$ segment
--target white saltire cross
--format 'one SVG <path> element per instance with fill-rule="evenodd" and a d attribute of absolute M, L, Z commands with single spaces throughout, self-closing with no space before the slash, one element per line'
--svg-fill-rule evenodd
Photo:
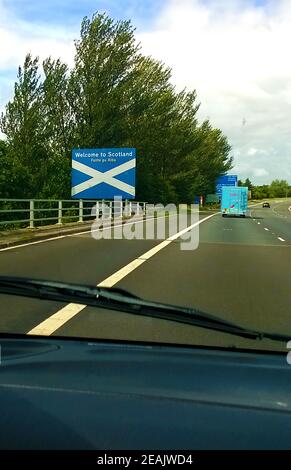
<path fill-rule="evenodd" d="M 135 167 L 135 159 L 131 159 L 131 160 L 124 163 L 105 172 L 101 172 L 86 165 L 78 161 L 74 160 L 72 162 L 72 168 L 92 177 L 86 181 L 76 185 L 77 186 L 72 187 L 72 196 L 76 195 L 81 192 L 92 187 L 102 183 L 105 183 L 125 192 L 135 196 L 135 188 L 132 186 L 115 178 L 114 177 L 122 173 Z"/>

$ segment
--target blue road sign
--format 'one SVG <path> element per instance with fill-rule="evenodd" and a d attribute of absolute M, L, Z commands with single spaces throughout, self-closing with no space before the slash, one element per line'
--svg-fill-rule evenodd
<path fill-rule="evenodd" d="M 222 186 L 237 186 L 237 175 L 223 175 L 225 176 L 221 176 L 216 179 L 216 194 L 218 194 L 221 198 Z"/>
<path fill-rule="evenodd" d="M 81 199 L 112 199 L 117 196 L 126 199 L 134 199 L 135 195 L 136 150 L 133 148 L 101 148 L 97 149 L 72 149 L 72 183 L 71 192 L 72 198 Z"/>

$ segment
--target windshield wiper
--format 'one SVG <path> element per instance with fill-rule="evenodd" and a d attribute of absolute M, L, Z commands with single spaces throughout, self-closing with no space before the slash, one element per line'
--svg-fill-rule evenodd
<path fill-rule="evenodd" d="M 166 320 L 190 325 L 231 334 L 250 339 L 268 339 L 281 342 L 289 342 L 290 336 L 281 334 L 258 331 L 248 329 L 196 309 L 177 306 L 144 300 L 120 288 L 103 288 L 67 283 L 6 276 L 0 276 L 0 293 L 14 295 L 64 302 L 72 302 L 100 308 L 125 312 L 131 314 Z"/>

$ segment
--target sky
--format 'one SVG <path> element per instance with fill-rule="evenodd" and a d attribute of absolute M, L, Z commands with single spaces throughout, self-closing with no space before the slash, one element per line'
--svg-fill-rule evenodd
<path fill-rule="evenodd" d="M 96 11 L 105 12 L 115 19 L 131 19 L 136 29 L 136 35 L 144 53 L 160 60 L 172 68 L 172 81 L 179 91 L 185 87 L 190 90 L 196 89 L 200 105 L 199 120 L 210 119 L 212 125 L 221 128 L 231 144 L 235 164 L 231 174 L 237 174 L 240 179 L 250 178 L 254 184 L 269 184 L 274 178 L 286 179 L 291 183 L 291 32 L 291 0 L 81 0 L 77 1 L 67 0 L 0 0 L 0 112 L 4 110 L 5 103 L 11 99 L 18 66 L 22 64 L 27 51 L 43 59 L 49 56 L 59 57 L 69 65 L 73 65 L 74 49 L 74 39 L 78 39 L 81 20 L 85 15 L 90 16 Z"/>

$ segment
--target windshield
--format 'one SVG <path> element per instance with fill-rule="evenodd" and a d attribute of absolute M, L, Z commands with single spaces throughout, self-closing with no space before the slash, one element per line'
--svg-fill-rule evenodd
<path fill-rule="evenodd" d="M 0 294 L 0 333 L 172 343 L 186 345 L 287 351 L 287 342 L 264 337 L 242 337 L 228 330 L 178 321 L 185 307 L 204 313 L 247 330 L 291 336 L 290 306 L 291 250 L 291 166 L 289 134 L 290 106 L 289 26 L 291 15 L 286 2 L 259 1 L 233 2 L 231 9 L 225 2 L 207 1 L 110 2 L 105 11 L 102 2 L 83 2 L 77 8 L 69 1 L 38 4 L 28 0 L 0 2 L 0 35 L 3 45 L 0 60 L 0 275 L 111 289 L 121 289 L 141 300 L 176 306 L 175 318 L 167 316 L 167 307 L 146 305 L 135 307 L 123 296 L 121 303 L 89 304 L 72 289 L 52 299 L 44 289 L 36 290 L 33 298 L 13 291 Z M 144 314 L 135 315 L 134 308 Z"/>

